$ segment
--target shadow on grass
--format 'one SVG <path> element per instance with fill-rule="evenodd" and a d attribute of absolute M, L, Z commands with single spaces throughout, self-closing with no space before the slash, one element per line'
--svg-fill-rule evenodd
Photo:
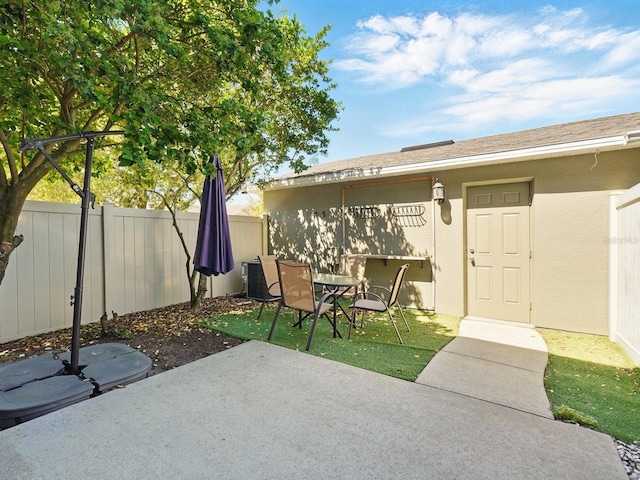
<path fill-rule="evenodd" d="M 414 381 L 434 355 L 458 334 L 459 317 L 449 316 L 414 310 L 404 310 L 411 331 L 407 332 L 401 319 L 398 325 L 405 344 L 399 344 L 393 328 L 386 315 L 367 316 L 363 327 L 352 330 L 351 339 L 347 339 L 348 321 L 344 315 L 338 315 L 338 328 L 344 338 L 333 338 L 330 324 L 324 319 L 319 319 L 309 353 L 343 363 L 406 380 Z M 257 320 L 257 309 L 246 313 L 230 313 L 210 318 L 199 325 L 245 340 L 252 339 L 266 341 L 276 308 L 268 308 L 263 311 L 261 319 Z M 293 319 L 291 311 L 283 311 L 278 319 L 271 343 L 296 350 L 303 350 L 306 345 L 311 321 L 306 319 L 302 328 L 293 328 Z"/>

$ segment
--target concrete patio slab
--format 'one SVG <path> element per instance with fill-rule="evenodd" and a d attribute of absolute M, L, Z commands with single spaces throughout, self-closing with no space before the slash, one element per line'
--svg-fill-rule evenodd
<path fill-rule="evenodd" d="M 132 479 L 178 478 L 183 479 L 285 479 L 290 478 L 323 479 L 426 479 L 529 479 L 534 478 L 627 480 L 611 438 L 586 429 L 424 385 L 408 382 L 261 342 L 253 341 L 0 432 L 0 471 L 4 480 L 53 478 Z"/>

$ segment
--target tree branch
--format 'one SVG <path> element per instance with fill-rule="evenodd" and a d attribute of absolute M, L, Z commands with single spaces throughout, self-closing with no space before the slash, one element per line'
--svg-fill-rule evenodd
<path fill-rule="evenodd" d="M 97 109 L 93 112 L 91 114 L 83 126 L 82 130 L 84 131 L 89 129 L 92 124 L 100 118 L 104 112 L 104 108 L 102 107 Z"/>
<path fill-rule="evenodd" d="M 146 190 L 150 193 L 153 193 L 159 196 L 162 200 L 165 206 L 171 214 L 173 226 L 180 239 L 182 246 L 186 256 L 185 269 L 189 280 L 191 299 L 191 308 L 198 308 L 199 301 L 206 292 L 206 281 L 203 285 L 203 277 L 200 273 L 200 282 L 197 290 L 196 291 L 195 280 L 198 272 L 193 268 L 191 268 L 191 255 L 184 239 L 184 236 L 178 225 L 175 208 L 171 205 L 166 197 L 161 193 L 155 190 Z M 204 292 L 202 292 L 203 286 L 204 288 Z"/>
<path fill-rule="evenodd" d="M 189 178 L 180 176 L 184 183 L 184 187 L 190 192 L 195 196 L 193 197 L 200 199 L 201 197 L 201 195 L 192 188 L 189 182 Z"/>
<path fill-rule="evenodd" d="M 65 123 L 69 126 L 73 126 L 72 103 L 73 97 L 77 90 L 69 84 L 66 84 L 64 93 L 60 101 L 60 109 L 62 118 Z"/>
<path fill-rule="evenodd" d="M 176 232 L 177 232 L 187 259 L 187 274 L 190 278 L 191 274 L 190 266 L 191 255 L 186 244 L 183 233 L 180 229 L 177 222 L 176 211 L 163 194 L 155 190 L 146 190 L 150 193 L 153 193 L 159 196 L 162 200 L 165 206 L 170 213 L 172 218 L 172 223 Z"/>
<path fill-rule="evenodd" d="M 42 78 L 49 86 L 54 95 L 59 99 L 62 97 L 63 93 L 58 82 L 54 81 L 57 79 L 51 77 L 48 70 L 36 60 L 32 59 L 30 64 L 35 65 L 37 71 L 39 71 Z"/>
<path fill-rule="evenodd" d="M 108 55 L 111 56 L 115 55 L 121 48 L 125 46 L 126 43 L 130 40 L 135 37 L 135 33 L 131 32 L 128 33 L 128 34 L 123 37 L 112 47 L 108 51 Z"/>
<path fill-rule="evenodd" d="M 9 144 L 4 131 L 0 128 L 0 143 L 2 143 L 7 159 L 12 181 L 13 182 L 17 181 L 18 177 L 18 172 L 13 151 Z M 8 182 L 4 168 L 3 166 L 0 170 L 0 186 L 5 188 L 8 184 Z"/>

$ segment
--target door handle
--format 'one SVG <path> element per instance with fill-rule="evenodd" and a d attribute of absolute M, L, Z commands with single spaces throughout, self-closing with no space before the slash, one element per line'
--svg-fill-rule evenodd
<path fill-rule="evenodd" d="M 475 258 L 471 257 L 470 260 L 470 261 L 473 267 L 474 265 L 475 267 Z"/>

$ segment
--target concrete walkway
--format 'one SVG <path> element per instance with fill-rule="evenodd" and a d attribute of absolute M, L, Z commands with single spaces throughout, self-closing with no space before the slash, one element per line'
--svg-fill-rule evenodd
<path fill-rule="evenodd" d="M 430 386 L 552 419 L 553 415 L 544 389 L 543 378 L 548 359 L 548 350 L 545 342 L 535 329 L 511 324 L 463 319 L 460 324 L 459 335 L 435 356 L 415 382 Z"/>
<path fill-rule="evenodd" d="M 504 335 L 491 341 L 488 326 L 462 322 L 461 337 L 437 356 L 415 384 L 258 341 L 250 342 L 0 432 L 0 471 L 3 479 L 81 478 L 102 479 L 394 479 L 627 479 L 611 438 L 583 428 L 549 419 L 540 401 L 538 387 L 526 384 L 539 376 L 543 352 L 504 342 Z M 536 402 L 517 397 L 518 388 L 523 388 L 521 396 L 536 395 Z M 504 387 L 517 376 L 520 387 Z M 489 388 L 478 385 L 493 382 Z"/>

